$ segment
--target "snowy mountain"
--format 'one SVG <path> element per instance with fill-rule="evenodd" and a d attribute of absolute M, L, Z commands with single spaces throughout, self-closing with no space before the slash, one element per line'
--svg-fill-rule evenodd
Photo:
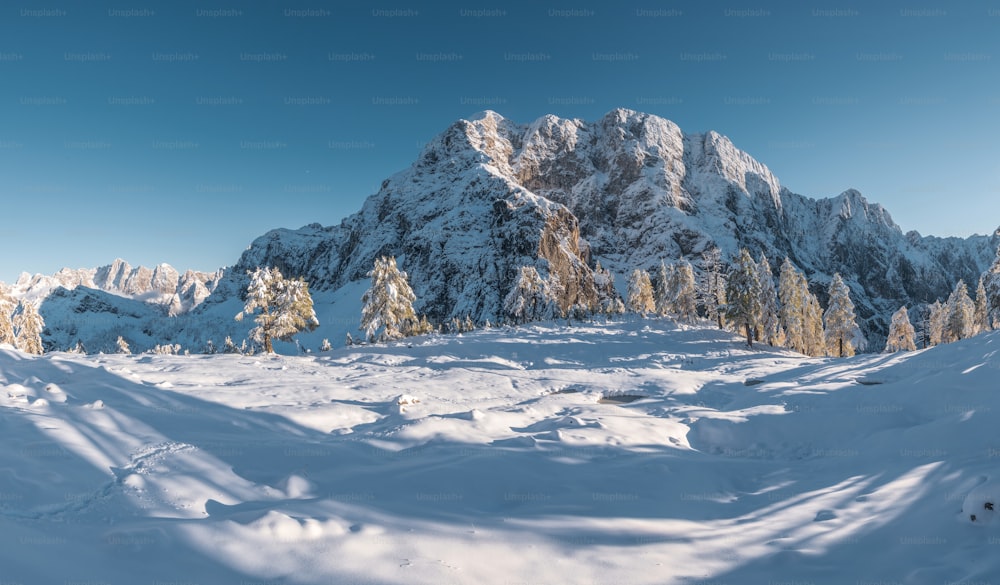
<path fill-rule="evenodd" d="M 378 255 L 393 254 L 410 275 L 419 310 L 438 320 L 469 315 L 478 321 L 497 320 L 501 301 L 511 286 L 514 271 L 521 265 L 535 265 L 543 275 L 554 270 L 566 288 L 563 306 L 586 301 L 595 294 L 591 268 L 597 260 L 617 273 L 620 287 L 625 273 L 685 256 L 695 262 L 708 248 L 719 247 L 729 257 L 744 245 L 756 255 L 765 252 L 775 265 L 786 255 L 805 271 L 822 302 L 832 273 L 840 272 L 852 290 L 862 327 L 875 348 L 881 347 L 891 313 L 904 303 L 911 306 L 945 297 L 959 278 L 973 283 L 993 259 L 1000 240 L 996 235 L 943 239 L 902 232 L 885 209 L 851 189 L 833 198 L 813 199 L 786 190 L 768 168 L 715 132 L 685 135 L 674 123 L 653 115 L 618 108 L 594 123 L 548 116 L 522 126 L 489 111 L 457 122 L 428 144 L 412 167 L 388 178 L 358 213 L 329 228 L 314 224 L 298 230 L 275 230 L 254 241 L 230 275 L 240 283 L 244 271 L 259 265 L 275 265 L 292 274 L 304 276 L 317 290 L 334 290 L 363 278 Z"/>
<path fill-rule="evenodd" d="M 914 353 L 811 359 L 767 346 L 750 351 L 738 337 L 709 328 L 675 326 L 667 320 L 630 320 L 563 327 L 550 324 L 409 339 L 404 343 L 348 348 L 311 356 L 81 356 L 57 352 L 35 357 L 0 348 L 0 558 L 5 584 L 120 583 L 447 584 L 577 583 L 654 585 L 798 583 L 815 585 L 993 583 L 1000 572 L 1000 531 L 996 377 L 1000 331 Z"/>
<path fill-rule="evenodd" d="M 376 256 L 395 255 L 417 295 L 416 310 L 437 321 L 468 316 L 480 323 L 501 320 L 501 304 L 521 266 L 534 266 L 543 277 L 556 273 L 562 286 L 561 307 L 592 304 L 603 292 L 592 272 L 597 260 L 616 274 L 619 293 L 624 293 L 624 277 L 635 268 L 651 269 L 684 255 L 696 265 L 705 251 L 718 247 L 728 259 L 745 246 L 756 256 L 765 252 L 775 268 L 786 255 L 805 272 L 822 303 L 832 275 L 838 271 L 850 288 L 862 328 L 873 351 L 882 348 L 891 314 L 903 304 L 913 307 L 945 298 L 959 278 L 973 284 L 994 258 L 1000 237 L 939 238 L 901 231 L 884 208 L 851 189 L 832 198 L 812 199 L 786 190 L 770 170 L 718 133 L 686 134 L 665 118 L 618 108 L 594 123 L 546 116 L 523 126 L 490 111 L 456 122 L 427 144 L 413 166 L 388 178 L 357 212 L 334 226 L 312 224 L 296 230 L 276 229 L 255 240 L 231 269 L 209 274 L 189 272 L 181 275 L 168 266 L 133 268 L 121 260 L 96 270 L 64 270 L 50 277 L 24 275 L 15 286 L 14 294 L 40 302 L 60 287 L 72 290 L 40 308 L 48 326 L 45 336 L 49 348 L 63 349 L 78 336 L 92 340 L 86 347 L 113 347 L 112 331 L 142 331 L 128 340 L 139 351 L 158 343 L 179 343 L 199 352 L 208 340 L 243 339 L 250 324 L 233 324 L 249 269 L 273 265 L 289 276 L 306 278 L 315 297 L 321 328 L 302 338 L 305 347 L 317 348 L 321 339 L 342 340 L 347 332 L 357 334 L 360 296 Z M 125 322 L 91 327 L 81 316 L 99 306 L 97 291 L 146 303 L 125 303 L 118 315 L 133 315 Z"/>
<path fill-rule="evenodd" d="M 65 268 L 52 275 L 22 273 L 18 280 L 12 285 L 10 292 L 17 298 L 38 302 L 48 297 L 59 288 L 70 290 L 80 287 L 102 291 L 118 296 L 136 300 L 163 308 L 164 313 L 173 316 L 187 312 L 205 300 L 215 288 L 224 271 L 206 273 L 189 270 L 182 274 L 168 264 L 160 264 L 153 268 L 142 266 L 134 267 L 120 258 L 108 265 L 90 269 L 73 269 Z"/>

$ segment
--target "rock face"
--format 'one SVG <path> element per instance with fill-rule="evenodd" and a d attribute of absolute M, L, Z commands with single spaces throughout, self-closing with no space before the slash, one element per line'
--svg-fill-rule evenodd
<path fill-rule="evenodd" d="M 894 309 L 944 298 L 958 279 L 974 282 L 996 255 L 997 236 L 943 239 L 902 232 L 886 210 L 852 189 L 828 199 L 810 199 L 783 188 L 768 168 L 715 132 L 685 135 L 672 121 L 620 108 L 592 123 L 546 116 L 526 126 L 513 123 L 490 111 L 456 123 L 427 145 L 417 161 L 408 169 L 386 180 L 360 211 L 336 226 L 273 231 L 253 242 L 230 276 L 235 291 L 245 269 L 268 264 L 309 280 L 313 288 L 333 290 L 364 277 L 377 255 L 392 254 L 409 274 L 418 298 L 418 309 L 439 320 L 470 315 L 477 320 L 496 319 L 519 265 L 534 265 L 544 275 L 555 271 L 565 287 L 562 306 L 590 302 L 594 296 L 592 267 L 596 259 L 622 277 L 634 268 L 652 269 L 662 261 L 687 256 L 695 265 L 704 251 L 717 246 L 728 257 L 744 246 L 777 262 L 787 256 L 808 275 L 822 302 L 831 276 L 839 271 L 851 288 L 864 332 L 879 347 Z"/>

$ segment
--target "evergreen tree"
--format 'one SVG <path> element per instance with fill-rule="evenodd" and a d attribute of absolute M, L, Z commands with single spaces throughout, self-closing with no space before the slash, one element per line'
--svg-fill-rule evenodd
<path fill-rule="evenodd" d="M 780 324 L 785 333 L 785 346 L 801 354 L 808 354 L 806 312 L 806 297 L 809 293 L 805 283 L 805 278 L 794 266 L 787 256 L 780 269 L 779 282 L 779 297 L 780 305 L 779 312 Z"/>
<path fill-rule="evenodd" d="M 125 355 L 130 355 L 131 351 L 130 347 L 126 340 L 122 336 L 118 335 L 116 342 L 117 353 Z M 210 352 L 214 354 L 214 351 Z M 211 344 L 211 341 L 208 342 Z"/>
<path fill-rule="evenodd" d="M 975 314 L 975 303 L 969 298 L 967 286 L 963 280 L 959 280 L 949 298 L 947 304 L 947 314 L 943 336 L 944 342 L 951 342 L 970 337 L 974 334 Z"/>
<path fill-rule="evenodd" d="M 945 342 L 945 329 L 948 313 L 946 306 L 936 300 L 929 308 L 927 339 L 930 346 L 935 346 Z"/>
<path fill-rule="evenodd" d="M 254 319 L 257 326 L 250 331 L 251 339 L 263 345 L 265 353 L 273 353 L 272 339 L 291 341 L 294 335 L 302 330 L 313 331 L 319 324 L 313 309 L 313 302 L 308 290 L 308 286 L 303 279 L 286 279 L 277 268 L 259 267 L 253 271 L 247 271 L 251 281 L 248 286 L 244 310 L 235 317 L 240 322 L 245 315 L 253 315 L 259 310 Z"/>
<path fill-rule="evenodd" d="M 504 311 L 513 324 L 518 325 L 544 319 L 551 309 L 545 283 L 535 268 L 531 266 L 522 266 L 519 271 L 517 279 L 513 287 L 506 297 L 504 303 Z"/>
<path fill-rule="evenodd" d="M 44 321 L 37 311 L 36 307 L 31 302 L 21 301 L 18 305 L 12 319 L 13 327 L 15 331 L 15 344 L 17 348 L 26 353 L 40 355 L 44 353 L 41 334 L 44 329 Z"/>
<path fill-rule="evenodd" d="M 991 330 L 992 329 L 989 314 L 989 305 L 984 283 L 982 276 L 978 281 L 976 293 L 974 316 L 974 329 L 975 334 Z"/>
<path fill-rule="evenodd" d="M 714 247 L 706 251 L 702 257 L 702 283 L 700 292 L 701 302 L 707 318 L 717 323 L 719 329 L 725 329 L 725 313 L 727 304 L 726 293 L 726 281 L 723 264 L 721 258 L 720 248 Z"/>
<path fill-rule="evenodd" d="M 646 271 L 637 269 L 632 272 L 628 282 L 628 297 L 626 303 L 626 309 L 630 312 L 637 313 L 645 316 L 656 311 L 656 307 L 654 299 L 652 286 L 649 275 Z"/>
<path fill-rule="evenodd" d="M 805 332 L 806 354 L 812 356 L 822 356 L 826 354 L 826 350 L 825 333 L 823 328 L 822 311 L 817 297 L 809 291 L 807 285 L 803 284 L 805 288 Z"/>
<path fill-rule="evenodd" d="M 242 353 L 232 340 L 231 336 L 227 336 L 224 342 L 223 352 L 226 354 L 231 354 Z"/>
<path fill-rule="evenodd" d="M 654 289 L 654 296 L 655 312 L 661 316 L 665 316 L 674 312 L 674 297 L 675 293 L 673 289 L 675 285 L 676 268 L 672 263 L 669 267 L 661 260 Z"/>
<path fill-rule="evenodd" d="M 1000 328 L 1000 249 L 998 249 L 996 258 L 990 268 L 982 275 L 981 279 L 984 285 L 988 316 L 987 319 L 991 329 L 996 328 Z"/>
<path fill-rule="evenodd" d="M 16 345 L 16 339 L 12 320 L 12 316 L 16 308 L 16 301 L 9 295 L 4 286 L 0 283 L 0 344 Z"/>
<path fill-rule="evenodd" d="M 322 352 L 328 352 L 332 350 L 332 346 L 330 342 L 327 338 L 324 338 L 321 343 L 319 350 Z"/>
<path fill-rule="evenodd" d="M 602 267 L 598 260 L 594 269 L 594 283 L 597 294 L 597 304 L 596 311 L 609 316 L 622 314 L 625 310 L 614 284 L 614 277 L 610 271 Z"/>
<path fill-rule="evenodd" d="M 915 331 L 910 321 L 907 309 L 903 306 L 893 314 L 890 325 L 885 351 L 887 352 L 910 351 L 916 350 L 915 337 Z"/>
<path fill-rule="evenodd" d="M 671 288 L 675 291 L 673 301 L 674 311 L 679 321 L 686 323 L 693 323 L 697 318 L 697 294 L 693 268 L 686 260 L 682 259 L 677 266 L 674 273 L 675 285 Z"/>
<path fill-rule="evenodd" d="M 371 286 L 364 294 L 362 298 L 363 307 L 360 327 L 369 341 L 398 339 L 412 334 L 418 322 L 412 304 L 416 297 L 408 283 L 407 274 L 399 270 L 394 257 L 383 256 L 375 260 L 373 270 L 367 274 L 371 279 Z"/>
<path fill-rule="evenodd" d="M 769 345 L 776 346 L 782 346 L 785 340 L 780 321 L 779 312 L 778 295 L 774 285 L 774 278 L 770 264 L 766 256 L 762 253 L 757 264 L 758 270 L 758 279 L 760 283 L 761 312 L 760 329 L 760 340 Z"/>
<path fill-rule="evenodd" d="M 355 341 L 351 335 L 350 332 L 347 332 L 345 338 L 345 347 L 351 347 L 355 345 Z"/>
<path fill-rule="evenodd" d="M 824 315 L 827 354 L 837 357 L 849 357 L 855 355 L 855 350 L 853 342 L 854 334 L 856 328 L 854 306 L 850 298 L 850 291 L 839 274 L 835 273 L 829 288 L 829 300 L 828 307 Z"/>
<path fill-rule="evenodd" d="M 734 264 L 727 280 L 726 295 L 728 302 L 726 309 L 726 318 L 732 322 L 736 327 L 744 329 L 748 346 L 752 348 L 755 331 L 759 328 L 761 319 L 761 287 L 758 275 L 758 268 L 749 251 L 744 248 L 740 252 Z"/>
<path fill-rule="evenodd" d="M 425 314 L 421 316 L 415 330 L 415 334 L 420 335 L 426 335 L 434 332 L 434 327 L 428 320 Z"/>

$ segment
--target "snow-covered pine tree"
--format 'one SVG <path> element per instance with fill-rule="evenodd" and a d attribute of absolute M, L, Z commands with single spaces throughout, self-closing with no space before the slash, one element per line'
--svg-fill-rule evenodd
<path fill-rule="evenodd" d="M 808 346 L 806 342 L 806 297 L 808 290 L 805 286 L 804 276 L 797 270 L 788 257 L 786 257 L 780 269 L 778 290 L 780 306 L 779 313 L 780 323 L 785 333 L 785 345 L 794 351 L 804 354 L 808 354 Z"/>
<path fill-rule="evenodd" d="M 545 283 L 535 268 L 531 266 L 522 266 L 519 271 L 514 286 L 506 296 L 503 307 L 504 312 L 513 324 L 518 325 L 542 319 L 548 307 L 548 301 Z"/>
<path fill-rule="evenodd" d="M 949 298 L 947 304 L 947 316 L 943 336 L 944 342 L 951 342 L 971 337 L 974 333 L 975 305 L 969 296 L 967 286 L 963 280 L 959 280 Z"/>
<path fill-rule="evenodd" d="M 347 332 L 345 338 L 345 347 L 351 347 L 355 345 L 355 341 L 351 335 L 350 332 Z"/>
<path fill-rule="evenodd" d="M 943 305 L 937 299 L 935 302 L 929 306 L 929 310 L 927 334 L 927 341 L 930 346 L 935 346 L 945 342 L 945 331 L 948 314 L 947 307 Z"/>
<path fill-rule="evenodd" d="M 975 300 L 974 323 L 975 334 L 988 331 L 992 329 L 989 313 L 989 304 L 984 282 L 984 278 L 981 277 L 977 284 L 976 296 Z"/>
<path fill-rule="evenodd" d="M 1000 328 L 1000 249 L 998 249 L 996 258 L 990 268 L 981 277 L 984 285 L 987 302 L 988 320 L 990 324 L 990 328 Z"/>
<path fill-rule="evenodd" d="M 13 327 L 15 331 L 15 344 L 17 348 L 26 353 L 40 355 L 44 353 L 41 334 L 44 329 L 44 323 L 35 306 L 31 302 L 21 301 L 18 305 L 12 319 Z"/>
<path fill-rule="evenodd" d="M 235 317 L 239 322 L 246 315 L 253 315 L 259 310 L 254 319 L 257 326 L 250 331 L 251 339 L 262 344 L 265 352 L 273 353 L 273 338 L 290 342 L 294 335 L 304 330 L 313 331 L 319 324 L 313 308 L 313 302 L 308 290 L 308 286 L 303 279 L 286 279 L 277 268 L 259 267 L 252 271 L 247 271 L 251 281 L 248 286 L 244 310 Z"/>
<path fill-rule="evenodd" d="M 131 350 L 129 345 L 123 337 L 119 335 L 116 341 L 116 349 L 118 354 L 127 355 L 131 355 Z M 208 342 L 211 344 L 211 341 Z"/>
<path fill-rule="evenodd" d="M 753 347 L 754 332 L 759 328 L 761 316 L 761 290 L 757 265 L 747 249 L 742 248 L 733 265 L 728 278 L 726 288 L 726 297 L 728 301 L 725 317 L 738 329 L 742 329 L 746 335 L 748 347 Z"/>
<path fill-rule="evenodd" d="M 330 339 L 324 338 L 321 343 L 319 350 L 322 352 L 328 352 L 332 350 L 332 346 L 329 340 Z"/>
<path fill-rule="evenodd" d="M 16 308 L 16 302 L 9 294 L 4 286 L 0 283 L 0 344 L 4 344 L 15 345 L 16 341 L 12 320 L 12 316 Z"/>
<path fill-rule="evenodd" d="M 675 292 L 673 301 L 674 311 L 679 321 L 685 323 L 694 323 L 697 318 L 697 296 L 694 272 L 691 264 L 682 258 L 676 267 L 674 277 L 676 284 L 673 288 Z"/>
<path fill-rule="evenodd" d="M 907 308 L 903 306 L 892 315 L 885 351 L 888 353 L 902 351 L 912 351 L 916 350 L 915 336 L 915 331 L 913 326 L 910 321 Z"/>
<path fill-rule="evenodd" d="M 803 285 L 805 288 L 805 330 L 806 354 L 812 356 L 822 356 L 826 354 L 825 334 L 823 329 L 822 310 L 819 302 L 816 296 L 808 291 L 808 287 L 803 278 Z"/>
<path fill-rule="evenodd" d="M 839 273 L 835 273 L 829 287 L 829 301 L 824 317 L 826 344 L 828 354 L 835 357 L 849 357 L 855 355 L 855 348 L 853 343 L 854 333 L 856 328 L 854 306 L 850 298 L 850 291 Z"/>
<path fill-rule="evenodd" d="M 225 338 L 223 349 L 223 353 L 229 354 L 233 354 L 240 353 L 240 349 L 236 346 L 230 335 Z"/>
<path fill-rule="evenodd" d="M 617 292 L 614 282 L 614 277 L 610 271 L 602 267 L 598 260 L 594 270 L 594 283 L 597 294 L 597 306 L 595 310 L 605 315 L 618 315 L 624 313 L 624 306 Z"/>
<path fill-rule="evenodd" d="M 674 312 L 674 293 L 673 288 L 676 284 L 675 280 L 676 272 L 676 268 L 672 263 L 669 267 L 661 260 L 654 288 L 654 301 L 656 315 L 665 316 Z"/>
<path fill-rule="evenodd" d="M 362 298 L 363 307 L 360 327 L 369 341 L 388 340 L 398 339 L 412 334 L 418 322 L 413 306 L 415 296 L 408 283 L 407 274 L 399 270 L 394 257 L 383 256 L 375 260 L 373 268 L 368 275 L 371 279 L 371 285 Z"/>
<path fill-rule="evenodd" d="M 726 284 L 725 269 L 721 259 L 721 250 L 717 247 L 712 247 L 702 255 L 702 279 L 699 294 L 705 315 L 708 319 L 716 322 L 719 329 L 725 329 L 725 314 L 727 302 L 726 295 Z"/>
<path fill-rule="evenodd" d="M 629 277 L 626 308 L 629 312 L 636 313 L 646 316 L 656 311 L 655 301 L 653 297 L 653 290 L 649 275 L 645 270 L 635 269 Z"/>
<path fill-rule="evenodd" d="M 414 334 L 419 335 L 425 335 L 430 334 L 434 332 L 434 327 L 427 318 L 426 314 L 423 314 L 416 325 Z"/>
<path fill-rule="evenodd" d="M 775 288 L 772 269 L 766 256 L 762 252 L 757 263 L 761 294 L 761 309 L 760 340 L 769 345 L 776 346 L 782 346 L 785 340 L 780 321 L 779 314 L 778 294 Z"/>

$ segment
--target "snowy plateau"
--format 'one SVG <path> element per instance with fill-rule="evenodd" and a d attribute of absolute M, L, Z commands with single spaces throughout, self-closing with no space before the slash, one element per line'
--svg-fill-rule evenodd
<path fill-rule="evenodd" d="M 256 239 L 232 267 L 210 274 L 188 272 L 180 277 L 171 267 L 133 268 L 120 261 L 98 270 L 65 270 L 53 277 L 24 275 L 14 288 L 14 295 L 38 302 L 47 327 L 43 336 L 47 349 L 64 350 L 81 343 L 88 352 L 112 351 L 120 334 L 137 353 L 170 342 L 198 354 L 211 339 L 217 348 L 228 335 L 239 344 L 252 324 L 234 322 L 247 282 L 246 272 L 260 266 L 276 266 L 287 276 L 304 277 L 313 293 L 321 328 L 300 337 L 301 346 L 278 345 L 285 354 L 317 349 L 324 338 L 338 346 L 349 332 L 357 336 L 361 297 L 375 257 L 392 254 L 407 274 L 416 296 L 415 309 L 437 322 L 469 316 L 478 324 L 499 321 L 501 305 L 521 266 L 534 266 L 543 277 L 555 273 L 566 288 L 560 301 L 565 307 L 594 297 L 593 267 L 598 261 L 616 274 L 618 293 L 625 293 L 625 276 L 636 268 L 651 270 L 684 256 L 697 267 L 703 253 L 717 246 L 728 260 L 742 247 L 769 257 L 775 269 L 786 256 L 808 276 L 812 290 L 825 307 L 826 291 L 834 273 L 840 273 L 849 286 L 869 352 L 882 349 L 892 313 L 907 304 L 915 323 L 923 318 L 923 307 L 947 296 L 959 278 L 973 286 L 995 258 L 1000 239 L 996 234 L 944 239 L 900 230 L 885 209 L 850 189 L 832 198 L 812 199 L 786 190 L 768 168 L 718 133 L 686 134 L 666 118 L 618 108 L 594 123 L 548 116 L 522 126 L 489 111 L 458 121 L 428 143 L 413 166 L 385 180 L 358 212 L 334 226 L 310 225 L 297 230 L 277 229 Z"/>
<path fill-rule="evenodd" d="M 1000 494 L 997 375 L 1000 332 L 915 352 L 861 355 L 846 359 L 814 358 L 762 347 L 750 352 L 738 337 L 710 328 L 639 318 L 568 326 L 552 323 L 411 338 L 407 342 L 337 349 L 312 356 L 24 354 L 0 348 L 0 583 L 21 585 L 82 583 L 486 585 L 517 584 L 902 584 L 993 583 L 1000 575 L 1000 520 L 994 507 Z"/>

